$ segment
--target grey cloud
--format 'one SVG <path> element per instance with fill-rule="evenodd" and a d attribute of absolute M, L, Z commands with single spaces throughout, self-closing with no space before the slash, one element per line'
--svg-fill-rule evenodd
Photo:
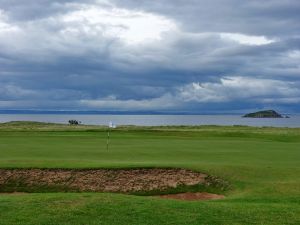
<path fill-rule="evenodd" d="M 136 0 L 114 0 L 119 6 L 148 11 L 161 14 L 166 15 L 180 22 L 182 28 L 191 32 L 223 32 L 240 33 L 256 35 L 281 36 L 299 35 L 298 31 L 300 27 L 299 22 L 300 17 L 299 13 L 300 9 L 300 3 L 296 0 L 288 0 L 284 1 L 280 0 L 271 0 L 263 1 L 257 0 L 251 1 L 229 0 L 224 1 L 212 0 L 170 0 L 158 1 Z"/>
<path fill-rule="evenodd" d="M 299 16 L 296 12 L 299 8 L 299 1 L 257 1 L 245 2 L 229 0 L 221 4 L 220 1 L 132 1 L 134 0 L 108 2 L 100 1 L 40 1 L 32 0 L 28 1 L 0 1 L 0 7 L 5 16 L 0 18 L 0 108 L 26 108 L 80 109 L 84 107 L 91 109 L 142 109 L 196 111 L 206 107 L 214 110 L 264 107 L 269 104 L 285 107 L 295 111 L 300 111 L 299 107 L 295 106 L 300 96 L 299 90 L 296 86 L 300 83 L 300 49 Z M 123 36 L 110 35 L 112 26 L 118 30 L 127 29 L 126 25 L 99 21 L 73 20 L 66 20 L 64 16 L 88 7 L 109 10 L 116 7 L 130 11 L 137 10 L 143 13 L 150 12 L 174 23 L 176 27 L 161 33 L 160 39 L 143 43 L 127 44 Z M 245 35 L 261 35 L 276 41 L 268 44 L 254 45 L 243 44 L 233 39 L 221 38 L 223 33 L 239 33 Z M 270 83 L 259 92 L 254 86 L 248 87 L 243 96 L 245 85 L 233 88 L 222 84 L 224 77 L 239 77 L 250 82 Z M 205 89 L 194 90 L 192 83 L 201 83 L 206 85 Z M 131 17 L 137 16 L 136 11 Z M 219 106 L 213 106 L 217 101 Z"/>
<path fill-rule="evenodd" d="M 42 19 L 49 17 L 54 17 L 60 14 L 65 13 L 75 8 L 76 8 L 76 3 L 83 3 L 87 4 L 95 2 L 94 0 L 86 0 L 82 1 L 74 0 L 28 0 L 24 1 L 16 0 L 0 0 L 0 5 L 2 10 L 6 11 L 11 21 L 18 22 L 30 21 Z"/>

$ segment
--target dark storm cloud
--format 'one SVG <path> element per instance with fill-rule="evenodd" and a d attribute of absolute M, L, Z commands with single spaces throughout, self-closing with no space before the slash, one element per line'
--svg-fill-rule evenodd
<path fill-rule="evenodd" d="M 66 1 L 34 0 L 23 1 L 11 0 L 0 0 L 0 108 L 75 109 L 103 109 L 197 111 L 209 110 L 215 111 L 245 110 L 251 108 L 265 108 L 270 106 L 292 111 L 300 111 L 296 105 L 300 103 L 300 20 L 299 16 L 300 4 L 297 0 L 250 1 L 244 2 L 235 0 L 221 1 L 172 0 L 164 1 L 108 1 L 100 0 L 80 1 L 70 0 Z"/>

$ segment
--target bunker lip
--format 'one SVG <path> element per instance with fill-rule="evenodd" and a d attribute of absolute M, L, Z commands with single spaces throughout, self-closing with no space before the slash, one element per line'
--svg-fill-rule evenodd
<path fill-rule="evenodd" d="M 187 201 L 191 201 L 208 200 L 216 200 L 225 198 L 225 196 L 223 195 L 210 193 L 204 192 L 196 192 L 194 193 L 189 192 L 185 193 L 171 194 L 162 195 L 158 196 L 161 198 L 170 199 L 182 200 Z"/>
<path fill-rule="evenodd" d="M 174 193 L 191 192 L 206 191 L 211 189 L 223 191 L 226 187 L 224 181 L 206 174 L 186 169 L 174 168 L 132 168 L 128 169 L 53 169 L 0 169 L 0 192 L 106 192 L 121 193 L 143 195 L 157 195 Z M 190 196 L 201 196 L 188 194 L 186 198 L 193 198 Z M 183 198 L 181 194 L 175 198 Z"/>

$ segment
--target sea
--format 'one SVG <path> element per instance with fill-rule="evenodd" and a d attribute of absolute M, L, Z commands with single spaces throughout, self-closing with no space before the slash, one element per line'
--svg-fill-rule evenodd
<path fill-rule="evenodd" d="M 32 121 L 56 123 L 67 124 L 70 119 L 81 121 L 81 124 L 92 125 L 108 125 L 111 121 L 116 125 L 156 126 L 186 125 L 190 125 L 194 126 L 199 125 L 242 125 L 260 127 L 281 127 L 300 128 L 300 114 L 289 115 L 290 118 L 245 118 L 240 115 L 105 115 L 61 114 L 0 114 L 0 123 L 15 121 Z"/>

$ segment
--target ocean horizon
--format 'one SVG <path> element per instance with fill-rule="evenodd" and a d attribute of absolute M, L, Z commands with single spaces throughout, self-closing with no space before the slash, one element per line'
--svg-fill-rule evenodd
<path fill-rule="evenodd" d="M 244 118 L 242 114 L 201 114 L 196 115 L 188 114 L 150 114 L 103 114 L 63 113 L 60 114 L 56 113 L 49 114 L 45 113 L 20 113 L 16 114 L 12 113 L 8 114 L 0 113 L 0 123 L 15 121 L 31 121 L 51 123 L 56 123 L 67 124 L 70 119 L 81 121 L 81 124 L 92 125 L 108 125 L 110 121 L 117 125 L 153 126 L 191 126 L 208 125 L 231 126 L 238 125 L 245 126 L 266 127 L 264 126 L 273 127 L 288 127 L 295 128 L 300 127 L 300 114 L 283 114 L 285 115 L 289 115 L 290 118 Z"/>

